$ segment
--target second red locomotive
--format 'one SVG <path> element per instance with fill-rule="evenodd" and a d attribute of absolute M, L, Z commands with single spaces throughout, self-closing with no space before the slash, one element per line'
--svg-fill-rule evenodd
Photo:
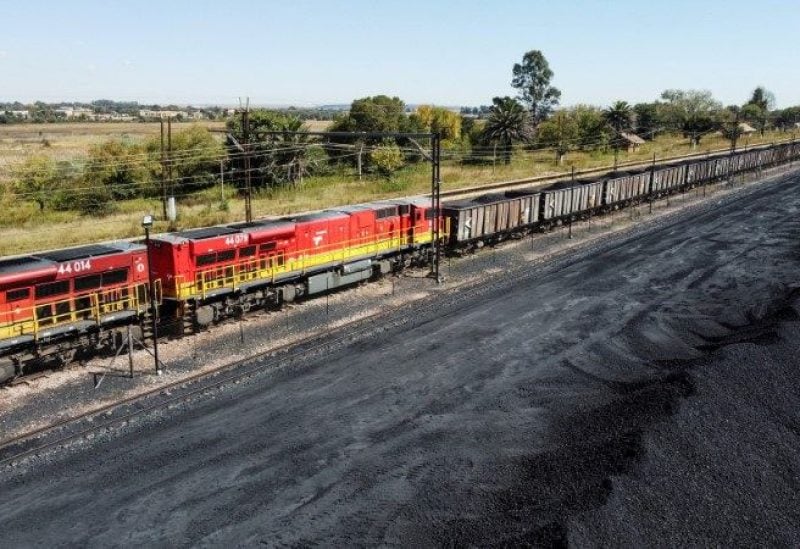
<path fill-rule="evenodd" d="M 374 275 L 385 274 L 400 266 L 427 261 L 425 246 L 431 242 L 433 218 L 428 200 L 407 199 L 350 206 L 299 216 L 191 230 L 160 235 L 151 240 L 150 247 L 153 275 L 163 284 L 164 314 L 183 320 L 181 331 L 191 331 L 228 316 L 243 313 L 255 307 L 278 306 L 302 296 L 320 293 L 369 279 Z"/>

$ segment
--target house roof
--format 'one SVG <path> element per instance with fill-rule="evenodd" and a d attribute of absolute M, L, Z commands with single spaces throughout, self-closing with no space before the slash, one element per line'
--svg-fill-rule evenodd
<path fill-rule="evenodd" d="M 621 133 L 621 137 L 629 143 L 634 144 L 640 145 L 646 143 L 644 139 L 635 134 L 631 133 L 626 133 Z"/>

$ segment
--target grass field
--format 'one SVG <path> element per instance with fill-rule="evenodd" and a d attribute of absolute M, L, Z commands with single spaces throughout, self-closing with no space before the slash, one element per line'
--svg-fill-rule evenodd
<path fill-rule="evenodd" d="M 156 200 L 137 199 L 118 203 L 115 214 L 100 218 L 88 218 L 73 212 L 39 212 L 37 206 L 30 202 L 2 203 L 6 215 L 0 219 L 0 256 L 112 239 L 141 236 L 140 220 L 143 214 L 161 212 L 161 204 Z M 401 170 L 391 180 L 368 176 L 361 180 L 353 173 L 335 176 L 306 178 L 301 184 L 260 191 L 253 199 L 254 216 L 280 215 L 384 198 L 428 193 L 430 186 L 430 166 L 424 163 Z M 95 124 L 27 125 L 0 127 L 0 159 L 15 163 L 27 155 L 44 151 L 59 158 L 74 158 L 85 154 L 90 145 L 111 138 L 142 139 L 159 134 L 159 124 L 113 123 Z M 562 166 L 556 163 L 554 153 L 547 151 L 519 152 L 508 166 L 499 161 L 479 166 L 461 165 L 444 150 L 442 172 L 443 189 L 457 189 L 491 182 L 570 172 L 573 167 L 577 170 L 612 165 L 613 153 L 609 151 L 575 152 L 568 154 Z M 179 203 L 177 228 L 187 228 L 235 221 L 244 219 L 244 204 L 231 187 L 224 188 L 226 203 L 221 201 L 220 188 L 215 187 L 185 198 Z M 620 152 L 619 162 L 644 161 L 659 158 L 726 148 L 729 143 L 721 137 L 707 137 L 695 151 L 691 149 L 686 139 L 679 136 L 663 136 L 644 145 L 635 153 Z M 769 133 L 763 137 L 753 136 L 740 142 L 741 146 L 770 142 L 787 138 L 787 134 Z M 327 123 L 316 122 L 313 129 L 320 130 L 327 128 Z M 164 222 L 158 222 L 156 230 L 165 230 L 169 228 Z M 0 174 L 8 172 L 8 167 L 0 164 Z M 47 139 L 51 145 L 43 147 L 41 139 Z M 223 123 L 207 123 L 219 127 Z"/>
<path fill-rule="evenodd" d="M 33 155 L 45 155 L 57 160 L 72 160 L 85 157 L 91 146 L 112 139 L 135 142 L 159 135 L 161 125 L 157 122 L 148 123 L 126 122 L 114 123 L 110 122 L 100 123 L 69 123 L 0 125 L 0 184 L 7 182 L 13 167 Z M 194 123 L 211 128 L 220 129 L 224 127 L 224 122 L 202 121 Z M 194 124 L 189 122 L 174 122 L 173 133 Z"/>

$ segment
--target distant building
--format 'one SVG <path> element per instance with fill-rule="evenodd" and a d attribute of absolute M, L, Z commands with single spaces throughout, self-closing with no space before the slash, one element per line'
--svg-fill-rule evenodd
<path fill-rule="evenodd" d="M 739 126 L 740 132 L 741 130 L 742 135 L 749 135 L 755 133 L 756 133 L 757 130 L 748 124 L 746 123 L 740 123 Z"/>
<path fill-rule="evenodd" d="M 30 119 L 30 112 L 27 110 L 10 110 L 8 111 L 3 111 L 7 114 L 18 118 L 26 119 Z"/>
<path fill-rule="evenodd" d="M 631 133 L 622 132 L 620 135 L 623 141 L 626 145 L 629 153 L 638 151 L 638 150 L 641 145 L 646 143 L 644 139 L 635 134 Z"/>
<path fill-rule="evenodd" d="M 55 114 L 63 116 L 67 118 L 76 118 L 82 116 L 89 118 L 93 118 L 94 112 L 92 109 L 77 107 L 62 107 L 54 110 Z"/>
<path fill-rule="evenodd" d="M 181 118 L 185 119 L 190 117 L 186 111 L 157 110 L 151 110 L 143 109 L 138 111 L 139 117 L 146 119 L 154 119 L 177 118 Z"/>

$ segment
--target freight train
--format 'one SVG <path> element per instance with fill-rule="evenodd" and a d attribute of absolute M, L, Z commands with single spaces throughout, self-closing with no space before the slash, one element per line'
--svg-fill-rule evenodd
<path fill-rule="evenodd" d="M 130 326 L 138 338 L 148 338 L 154 310 L 163 331 L 175 336 L 196 332 L 224 319 L 242 315 L 253 309 L 278 308 L 289 302 L 362 282 L 412 266 L 431 262 L 434 229 L 437 225 L 447 253 L 461 254 L 507 239 L 671 194 L 746 172 L 791 162 L 800 156 L 800 144 L 790 143 L 624 173 L 616 172 L 592 179 L 563 182 L 544 189 L 490 193 L 467 200 L 443 201 L 440 212 L 433 211 L 430 200 L 419 198 L 388 200 L 337 208 L 309 214 L 159 234 L 145 243 L 100 244 L 0 259 L 0 384 L 40 368 L 58 366 L 118 347 Z"/>

